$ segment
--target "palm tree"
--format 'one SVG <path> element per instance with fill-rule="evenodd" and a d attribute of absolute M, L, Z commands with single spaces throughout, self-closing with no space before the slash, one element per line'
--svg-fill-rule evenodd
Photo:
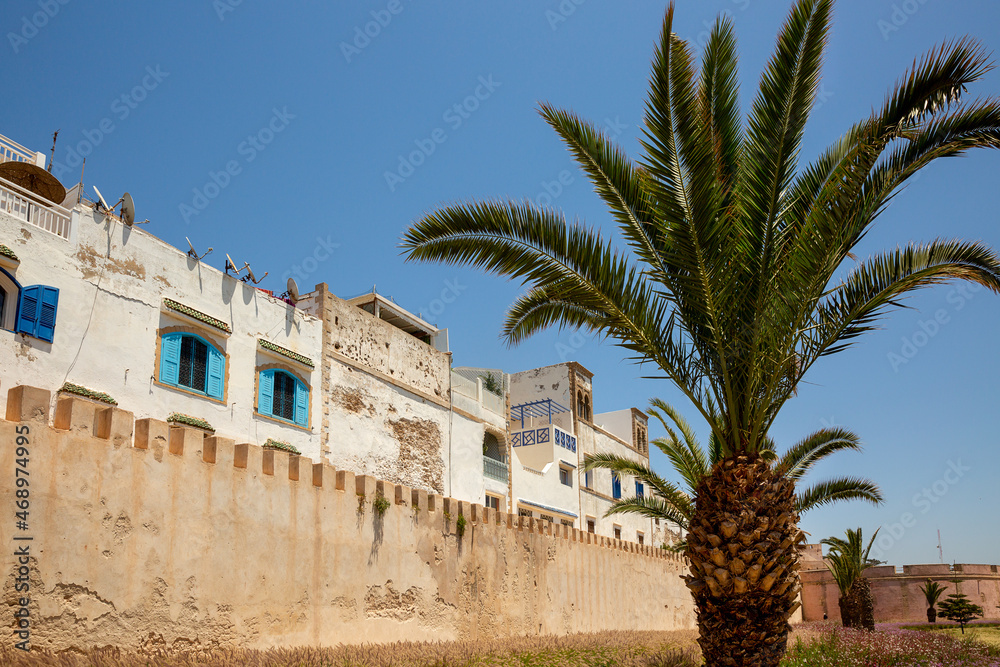
<path fill-rule="evenodd" d="M 711 427 L 719 443 L 720 460 L 696 488 L 687 550 L 703 655 L 708 665 L 778 665 L 784 653 L 798 589 L 796 544 L 805 538 L 797 526 L 795 484 L 764 456 L 770 427 L 804 375 L 820 357 L 844 350 L 912 291 L 954 279 L 974 281 L 1000 293 L 1000 263 L 994 251 L 980 243 L 945 240 L 908 244 L 861 261 L 851 253 L 896 192 L 919 170 L 936 159 L 980 147 L 1000 147 L 1000 100 L 960 101 L 961 93 L 991 67 L 982 46 L 968 38 L 939 46 L 914 65 L 870 116 L 859 121 L 810 165 L 798 165 L 804 128 L 815 98 L 831 18 L 832 0 L 796 0 L 781 32 L 745 125 L 739 108 L 736 44 L 732 20 L 722 15 L 713 26 L 698 69 L 691 47 L 672 33 L 673 7 L 668 8 L 654 55 L 640 161 L 636 164 L 595 125 L 567 111 L 542 103 L 540 113 L 566 143 L 617 222 L 627 248 L 556 210 L 525 201 L 495 200 L 450 204 L 419 219 L 403 236 L 402 247 L 408 258 L 474 266 L 528 286 L 507 311 L 502 333 L 512 345 L 551 325 L 577 327 L 606 336 L 674 383 Z"/>
<path fill-rule="evenodd" d="M 611 453 L 587 454 L 583 467 L 585 471 L 601 468 L 609 469 L 620 475 L 632 475 L 653 493 L 618 499 L 605 514 L 631 513 L 672 522 L 687 531 L 695 509 L 692 497 L 701 481 L 710 475 L 711 470 L 721 459 L 721 448 L 714 432 L 710 435 L 710 443 L 707 451 L 702 448 L 689 424 L 674 407 L 660 399 L 652 399 L 648 414 L 658 419 L 666 430 L 668 437 L 655 439 L 652 444 L 662 451 L 683 481 L 683 486 L 676 485 L 664 479 L 645 464 Z M 786 478 L 798 481 L 819 461 L 836 452 L 847 450 L 861 451 L 860 440 L 856 434 L 840 428 L 825 428 L 812 434 L 798 443 L 778 458 L 773 442 L 768 442 L 762 452 Z M 842 477 L 817 483 L 797 494 L 796 509 L 799 514 L 820 506 L 840 501 L 864 500 L 877 505 L 884 501 L 880 490 L 874 482 L 862 478 Z M 681 542 L 676 548 L 686 548 L 686 542 Z"/>
<path fill-rule="evenodd" d="M 839 605 L 843 627 L 856 627 L 874 631 L 874 602 L 869 583 L 863 575 L 863 571 L 875 564 L 868 556 L 878 532 L 877 529 L 868 544 L 867 548 L 863 547 L 862 531 L 860 527 L 855 530 L 848 529 L 846 533 L 847 539 L 832 537 L 820 541 L 831 548 L 825 560 L 840 591 Z"/>
<path fill-rule="evenodd" d="M 925 585 L 921 586 L 921 590 L 924 594 L 928 606 L 927 611 L 927 618 L 929 623 L 935 623 L 937 614 L 935 606 L 946 588 L 937 582 L 933 582 L 928 578 Z"/>

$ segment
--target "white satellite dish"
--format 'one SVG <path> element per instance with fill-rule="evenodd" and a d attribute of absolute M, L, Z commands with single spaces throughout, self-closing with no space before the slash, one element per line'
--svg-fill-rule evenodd
<path fill-rule="evenodd" d="M 258 282 L 252 270 L 248 264 L 246 267 L 247 271 L 247 275 L 246 277 L 255 284 L 259 283 Z"/>
<path fill-rule="evenodd" d="M 200 261 L 202 259 L 213 251 L 213 247 L 209 247 L 207 251 L 203 254 L 199 255 L 190 241 L 186 236 L 185 238 L 189 246 L 189 250 L 186 254 L 192 259 Z"/>
<path fill-rule="evenodd" d="M 121 218 L 125 224 L 131 226 L 135 221 L 135 207 L 133 197 L 127 192 L 122 196 L 121 207 Z"/>
<path fill-rule="evenodd" d="M 92 186 L 97 195 L 102 206 L 105 211 L 110 210 L 110 209 L 102 195 L 96 186 Z"/>
<path fill-rule="evenodd" d="M 240 271 L 236 266 L 231 257 L 226 253 L 226 260 L 225 271 L 227 275 L 231 270 L 238 276 Z"/>
<path fill-rule="evenodd" d="M 294 304 L 298 301 L 300 297 L 298 287 L 294 279 L 290 277 L 287 282 L 287 292 L 288 296 Z"/>

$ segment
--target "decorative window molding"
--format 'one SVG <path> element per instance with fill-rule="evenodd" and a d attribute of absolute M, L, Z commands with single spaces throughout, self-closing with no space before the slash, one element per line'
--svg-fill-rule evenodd
<path fill-rule="evenodd" d="M 168 298 L 164 298 L 163 304 L 167 309 L 186 316 L 228 334 L 232 333 L 231 327 L 225 322 Z"/>
<path fill-rule="evenodd" d="M 315 365 L 312 360 L 305 356 L 271 342 L 264 339 L 258 339 L 259 345 L 266 350 L 296 362 L 311 369 L 315 369 Z"/>
<path fill-rule="evenodd" d="M 309 428 L 310 423 L 311 389 L 302 379 L 285 369 L 272 367 L 257 369 L 257 390 L 256 413 L 265 417 L 303 428 Z"/>
<path fill-rule="evenodd" d="M 161 384 L 223 402 L 226 395 L 227 361 L 226 355 L 210 340 L 200 335 L 186 331 L 168 331 L 161 333 L 158 339 L 158 371 L 157 380 Z M 187 356 L 185 356 L 185 347 L 187 343 L 191 343 Z"/>

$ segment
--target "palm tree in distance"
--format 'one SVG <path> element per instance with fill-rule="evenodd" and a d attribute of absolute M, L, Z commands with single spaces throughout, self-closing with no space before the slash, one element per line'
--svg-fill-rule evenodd
<path fill-rule="evenodd" d="M 862 531 L 860 527 L 855 530 L 850 529 L 846 531 L 846 539 L 832 537 L 821 540 L 821 544 L 831 547 L 825 561 L 838 587 L 840 593 L 838 602 L 843 626 L 850 628 L 861 628 L 874 632 L 874 601 L 869 583 L 863 575 L 863 571 L 876 564 L 868 557 L 878 532 L 876 529 L 866 549 L 863 545 Z"/>
<path fill-rule="evenodd" d="M 693 499 L 694 491 L 722 458 L 722 449 L 714 432 L 710 434 L 708 450 L 703 449 L 689 424 L 674 407 L 659 399 L 652 399 L 648 414 L 658 419 L 668 434 L 651 442 L 667 457 L 674 471 L 683 479 L 683 487 L 670 482 L 653 471 L 650 466 L 610 452 L 585 455 L 584 472 L 599 468 L 634 477 L 653 493 L 619 499 L 612 504 L 605 516 L 624 512 L 672 522 L 687 531 L 695 510 Z M 769 442 L 760 450 L 787 479 L 798 481 L 819 461 L 837 452 L 846 450 L 861 451 L 860 438 L 846 429 L 826 428 L 815 432 L 792 447 L 779 457 L 773 442 Z M 877 505 L 884 501 L 879 487 L 867 478 L 841 477 L 816 483 L 797 494 L 795 509 L 800 514 L 820 506 L 840 501 L 863 500 Z M 674 548 L 686 549 L 686 542 L 682 542 Z"/>
<path fill-rule="evenodd" d="M 402 246 L 409 259 L 468 265 L 523 282 L 528 288 L 508 309 L 502 333 L 512 345 L 551 325 L 578 327 L 606 336 L 674 383 L 711 427 L 720 447 L 720 460 L 696 488 L 686 553 L 690 570 L 687 583 L 695 598 L 702 652 L 707 665 L 778 665 L 784 653 L 798 589 L 796 544 L 805 538 L 797 526 L 795 484 L 767 458 L 768 430 L 802 378 L 820 357 L 844 350 L 912 291 L 954 279 L 969 280 L 1000 293 L 1000 262 L 993 251 L 981 243 L 944 240 L 910 243 L 860 261 L 851 253 L 892 198 L 917 171 L 938 158 L 959 155 L 975 147 L 1000 147 L 1000 101 L 993 98 L 963 103 L 959 97 L 992 66 L 980 44 L 966 38 L 943 44 L 918 61 L 871 114 L 852 126 L 811 164 L 798 165 L 802 136 L 815 97 L 831 18 L 832 0 L 797 0 L 780 32 L 745 125 L 738 104 L 736 40 L 731 19 L 722 15 L 713 27 L 698 69 L 691 47 L 672 33 L 673 7 L 668 8 L 653 61 L 640 160 L 634 162 L 595 126 L 570 112 L 542 103 L 540 113 L 564 140 L 609 209 L 629 249 L 624 250 L 593 228 L 567 220 L 561 212 L 525 201 L 497 200 L 451 204 L 421 218 L 403 235 Z"/>
<path fill-rule="evenodd" d="M 937 582 L 933 582 L 928 578 L 923 586 L 919 587 L 924 594 L 926 602 L 928 606 L 927 611 L 927 618 L 929 623 L 935 623 L 937 614 L 935 606 L 943 593 L 945 592 L 946 587 Z"/>

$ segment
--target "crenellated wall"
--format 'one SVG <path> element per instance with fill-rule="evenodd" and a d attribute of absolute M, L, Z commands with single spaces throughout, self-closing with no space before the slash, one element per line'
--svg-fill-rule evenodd
<path fill-rule="evenodd" d="M 15 592 L 15 577 L 3 579 L 3 609 L 10 610 L 20 596 L 29 595 L 31 643 L 35 646 L 61 650 L 94 645 L 196 647 L 219 644 L 254 647 L 492 637 L 615 629 L 662 630 L 694 627 L 691 599 L 680 578 L 684 561 L 673 554 L 504 513 L 336 469 L 329 465 L 145 418 L 134 422 L 131 413 L 81 398 L 60 396 L 51 424 L 49 391 L 19 386 L 9 392 L 5 421 L 0 419 L 0 471 L 9 478 L 0 484 L 0 508 L 11 513 L 15 507 L 16 430 L 27 431 L 30 512 L 25 530 L 17 530 L 13 521 L 0 521 L 0 543 L 30 545 L 30 592 Z M 4 549 L 4 573 L 17 567 L 11 549 Z M 390 502 L 381 515 L 374 504 L 380 494 Z M 458 516 L 465 518 L 464 534 L 459 535 Z"/>
<path fill-rule="evenodd" d="M 926 603 L 924 595 L 920 589 L 928 579 L 940 583 L 945 589 L 942 599 L 957 591 L 967 595 L 970 601 L 983 607 L 986 619 L 1000 618 L 1000 573 L 997 565 L 943 564 L 927 564 L 929 565 L 887 566 L 872 567 L 864 572 L 873 593 L 875 618 L 877 622 L 909 621 L 926 622 Z M 803 617 L 805 621 L 821 620 L 825 616 L 836 621 L 840 621 L 839 590 L 829 571 L 825 568 L 800 571 L 802 583 Z"/>

